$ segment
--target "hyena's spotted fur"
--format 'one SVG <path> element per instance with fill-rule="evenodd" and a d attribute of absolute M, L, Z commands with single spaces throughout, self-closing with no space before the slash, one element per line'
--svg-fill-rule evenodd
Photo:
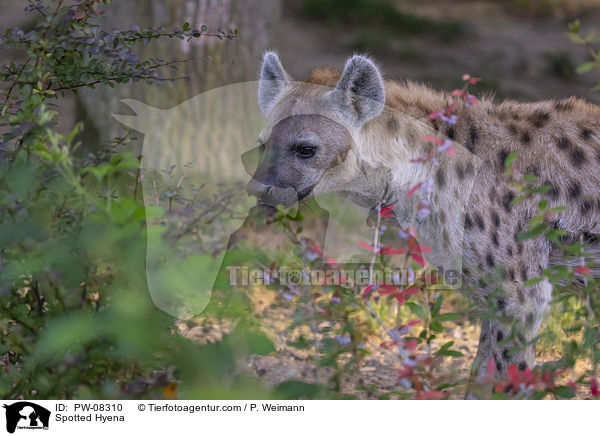
<path fill-rule="evenodd" d="M 537 203 L 546 197 L 551 207 L 565 205 L 568 209 L 548 218 L 549 224 L 568 231 L 574 238 L 582 235 L 593 246 L 597 246 L 600 233 L 600 107 L 575 99 L 530 103 L 481 101 L 479 105 L 468 107 L 456 98 L 421 85 L 382 80 L 378 69 L 367 57 L 353 56 L 342 73 L 328 68 L 315 70 L 306 82 L 291 82 L 274 53 L 267 53 L 263 63 L 258 101 L 269 122 L 261 136 L 264 152 L 251 191 L 271 202 L 290 202 L 289 196 L 277 194 L 281 188 L 293 188 L 300 199 L 326 192 L 337 192 L 366 207 L 373 207 L 383 200 L 395 203 L 396 219 L 404 227 L 410 220 L 416 199 L 406 200 L 407 191 L 418 182 L 433 178 L 436 185 L 432 201 L 432 215 L 418 223 L 419 236 L 423 243 L 433 247 L 432 263 L 452 268 L 461 257 L 466 286 L 477 290 L 474 297 L 487 307 L 493 306 L 500 318 L 483 322 L 474 373 L 483 374 L 492 356 L 501 375 L 512 362 L 522 369 L 533 365 L 535 349 L 530 343 L 535 337 L 549 305 L 553 288 L 547 280 L 528 286 L 524 282 L 541 275 L 551 262 L 551 245 L 543 236 L 521 241 L 516 237 L 526 230 L 530 219 L 538 213 Z M 520 151 L 513 177 L 519 179 L 526 174 L 536 175 L 540 185 L 551 185 L 550 192 L 515 204 L 511 201 L 519 194 L 508 182 L 504 166 L 506 157 L 513 151 Z M 439 166 L 431 164 L 415 165 L 410 161 L 428 154 L 433 144 L 421 138 L 432 133 L 445 136 L 458 143 L 456 157 L 438 153 Z M 453 126 L 430 118 L 429 114 L 447 107 L 456 102 L 458 122 Z"/>

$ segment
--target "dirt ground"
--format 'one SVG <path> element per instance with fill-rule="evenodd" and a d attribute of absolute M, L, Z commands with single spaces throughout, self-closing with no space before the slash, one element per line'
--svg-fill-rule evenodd
<path fill-rule="evenodd" d="M 297 339 L 299 329 L 289 327 L 294 319 L 294 313 L 276 292 L 261 287 L 252 289 L 250 293 L 256 315 L 261 318 L 263 330 L 274 342 L 277 351 L 267 356 L 253 356 L 239 363 L 238 371 L 257 378 L 267 388 L 272 388 L 283 382 L 294 380 L 310 383 L 333 386 L 333 372 L 331 368 L 320 366 L 315 363 L 313 350 L 299 350 L 287 344 Z M 388 398 L 392 399 L 401 398 L 402 393 L 412 392 L 401 384 L 398 373 L 402 366 L 397 356 L 391 351 L 381 348 L 380 344 L 387 339 L 384 331 L 375 332 L 365 342 L 366 348 L 370 353 L 360 365 L 358 372 L 341 377 L 339 395 L 351 398 L 365 399 Z M 470 369 L 476 355 L 479 336 L 479 326 L 468 322 L 459 321 L 445 323 L 445 330 L 438 335 L 430 352 L 434 355 L 441 344 L 451 341 L 455 342 L 454 349 L 462 353 L 463 357 L 446 357 L 442 365 L 436 369 L 438 375 L 442 375 L 450 382 L 458 382 L 457 386 L 446 389 L 447 399 L 463 399 Z M 211 319 L 200 317 L 192 321 L 185 321 L 178 323 L 179 333 L 200 345 L 208 342 L 215 343 L 221 340 L 222 336 L 233 329 L 233 323 L 220 324 Z M 573 372 L 565 374 L 558 380 L 560 384 L 576 379 L 590 369 L 589 363 L 581 361 L 577 363 Z M 536 364 L 555 362 L 560 358 L 559 350 L 549 349 L 538 350 L 536 357 Z M 586 393 L 578 391 L 576 399 L 586 399 Z M 304 332 L 309 341 L 314 341 L 309 331 Z M 318 331 L 329 326 L 324 323 L 318 326 Z M 424 349 L 420 347 L 418 354 L 425 353 Z M 316 336 L 321 340 L 322 334 Z"/>

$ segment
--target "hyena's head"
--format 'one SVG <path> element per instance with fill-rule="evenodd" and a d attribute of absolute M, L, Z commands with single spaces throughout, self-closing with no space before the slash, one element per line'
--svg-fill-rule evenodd
<path fill-rule="evenodd" d="M 363 125 L 382 111 L 385 101 L 384 85 L 380 72 L 373 62 L 364 56 L 355 55 L 348 60 L 339 80 L 334 87 L 292 81 L 283 68 L 276 54 L 268 51 L 264 57 L 260 76 L 258 101 L 261 110 L 267 118 L 267 123 L 260 136 L 260 159 L 252 180 L 247 187 L 248 192 L 258 198 L 260 203 L 272 205 L 280 204 L 287 206 L 316 194 L 341 190 L 357 168 L 355 156 L 349 158 L 354 152 L 355 139 Z"/>

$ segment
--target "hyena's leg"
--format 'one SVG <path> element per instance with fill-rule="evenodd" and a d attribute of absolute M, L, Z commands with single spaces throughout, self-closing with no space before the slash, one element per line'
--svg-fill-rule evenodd
<path fill-rule="evenodd" d="M 481 331 L 478 351 L 471 372 L 472 377 L 488 375 L 488 365 L 493 357 L 494 367 L 494 376 L 498 378 L 505 378 L 507 369 L 511 364 L 516 364 L 520 370 L 533 367 L 535 357 L 535 343 L 532 343 L 536 336 L 548 310 L 552 289 L 550 284 L 545 280 L 537 284 L 524 288 L 520 282 L 504 283 L 504 292 L 497 292 L 495 296 L 490 295 L 497 310 L 498 319 L 483 320 Z"/>

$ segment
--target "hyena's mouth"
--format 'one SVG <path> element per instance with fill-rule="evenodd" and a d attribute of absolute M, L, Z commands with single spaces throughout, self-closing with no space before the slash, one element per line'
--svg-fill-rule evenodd
<path fill-rule="evenodd" d="M 313 196 L 313 192 L 314 186 L 312 186 L 302 191 L 298 192 L 298 201 L 302 201 L 307 199 Z"/>
<path fill-rule="evenodd" d="M 274 207 L 281 205 L 288 207 L 298 202 L 299 200 L 299 195 L 293 187 L 284 188 L 271 185 L 264 185 L 251 181 L 247 188 L 248 193 L 256 197 L 258 206 L 259 205 Z M 257 185 L 259 189 L 254 189 Z"/>
<path fill-rule="evenodd" d="M 257 204 L 275 207 L 278 205 L 282 205 L 285 207 L 289 207 L 295 204 L 313 197 L 313 186 L 298 192 L 293 188 L 282 188 L 273 186 L 263 195 L 257 198 Z"/>

